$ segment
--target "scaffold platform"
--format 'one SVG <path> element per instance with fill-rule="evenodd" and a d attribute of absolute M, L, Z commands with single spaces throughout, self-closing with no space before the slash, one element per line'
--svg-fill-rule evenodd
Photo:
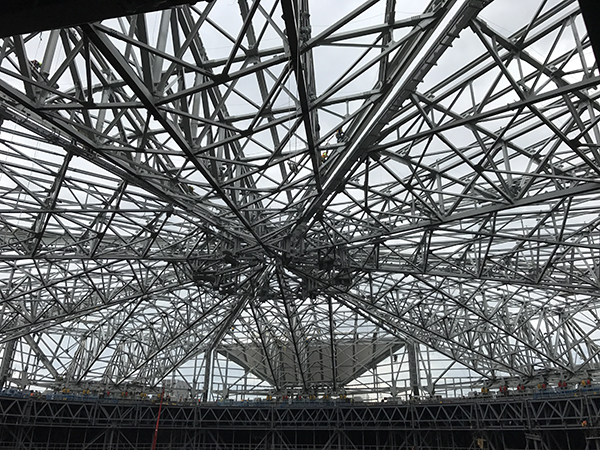
<path fill-rule="evenodd" d="M 540 396 L 508 396 L 448 399 L 394 403 L 295 402 L 166 403 L 162 407 L 156 449 L 217 449 L 224 450 L 295 449 L 299 450 L 398 449 L 597 449 L 600 442 L 600 393 L 596 391 Z M 47 450 L 150 450 L 158 415 L 159 404 L 151 402 L 119 401 L 102 399 L 70 400 L 2 396 L 0 400 L 0 448 Z"/>

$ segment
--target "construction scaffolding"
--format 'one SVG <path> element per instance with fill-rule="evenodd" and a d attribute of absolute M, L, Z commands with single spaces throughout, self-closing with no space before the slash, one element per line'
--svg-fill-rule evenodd
<path fill-rule="evenodd" d="M 590 391 L 579 395 L 556 393 L 540 398 L 529 396 L 506 396 L 421 402 L 359 404 L 338 402 L 300 402 L 286 403 L 254 402 L 218 404 L 163 404 L 156 449 L 257 450 L 261 449 L 342 450 L 361 448 L 368 450 L 386 449 L 499 449 L 597 449 L 599 443 L 600 392 Z M 44 450 L 135 450 L 150 449 L 159 408 L 158 403 L 125 401 L 111 402 L 104 400 L 74 401 L 0 397 L 0 448 Z"/>
<path fill-rule="evenodd" d="M 575 0 L 377 0 L 338 2 L 299 0 L 243 0 L 134 6 L 124 14 L 103 1 L 104 9 L 61 15 L 59 9 L 72 2 L 55 2 L 61 28 L 46 30 L 15 5 L 4 18 L 23 33 L 0 38 L 0 388 L 36 391 L 155 396 L 164 390 L 177 401 L 297 399 L 411 400 L 461 396 L 484 389 L 571 385 L 600 376 L 600 184 L 599 71 L 585 19 L 593 19 L 593 6 L 582 10 Z"/>

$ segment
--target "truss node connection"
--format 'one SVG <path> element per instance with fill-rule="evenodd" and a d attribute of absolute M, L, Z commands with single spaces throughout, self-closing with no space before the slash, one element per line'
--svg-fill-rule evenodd
<path fill-rule="evenodd" d="M 600 106 L 598 102 L 600 75 L 579 3 L 573 0 L 369 0 L 363 1 L 241 0 L 162 5 L 170 8 L 80 24 L 0 38 L 0 388 L 159 392 L 166 386 L 175 395 L 204 400 L 297 396 L 381 398 L 462 394 L 465 390 L 588 380 L 600 372 Z"/>

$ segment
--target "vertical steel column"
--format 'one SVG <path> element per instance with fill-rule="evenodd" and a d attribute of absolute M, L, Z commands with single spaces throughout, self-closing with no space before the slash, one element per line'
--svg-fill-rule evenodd
<path fill-rule="evenodd" d="M 205 369 L 203 389 L 202 396 L 202 402 L 208 402 L 211 394 L 212 382 L 213 353 L 213 349 L 211 348 L 205 352 Z"/>
<path fill-rule="evenodd" d="M 397 395 L 397 380 L 394 365 L 394 350 L 390 348 L 389 352 L 390 358 L 390 362 L 391 384 L 391 394 L 394 399 Z"/>
<path fill-rule="evenodd" d="M 335 333 L 334 316 L 332 300 L 331 296 L 328 296 L 328 311 L 330 342 L 331 361 L 332 367 L 332 387 L 333 393 L 337 393 L 338 388 L 337 381 L 338 374 L 337 373 L 337 347 L 335 341 Z"/>
<path fill-rule="evenodd" d="M 414 397 L 418 397 L 420 393 L 419 390 L 419 381 L 420 379 L 418 365 L 418 345 L 413 342 L 406 342 L 406 350 L 408 354 L 410 385 L 412 390 L 412 394 Z"/>
<path fill-rule="evenodd" d="M 0 389 L 4 387 L 7 382 L 12 363 L 13 358 L 15 349 L 16 340 L 12 340 L 5 343 L 4 350 L 2 360 L 2 364 L 0 367 Z"/>
<path fill-rule="evenodd" d="M 600 21 L 600 3 L 596 0 L 579 0 L 580 7 L 583 15 L 584 20 L 594 52 L 597 61 L 600 61 L 600 29 L 598 25 Z"/>
<path fill-rule="evenodd" d="M 105 450 L 109 450 L 113 448 L 113 443 L 115 431 L 114 425 L 111 427 L 106 429 L 104 439 L 104 448 Z"/>

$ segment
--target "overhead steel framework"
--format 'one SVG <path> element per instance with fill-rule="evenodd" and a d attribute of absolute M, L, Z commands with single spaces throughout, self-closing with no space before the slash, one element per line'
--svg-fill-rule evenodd
<path fill-rule="evenodd" d="M 316 2 L 305 0 L 217 0 L 0 39 L 0 382 L 4 387 L 160 391 L 164 385 L 183 395 L 203 399 L 276 395 L 364 395 L 370 398 L 461 393 L 477 387 L 582 380 L 600 372 L 600 138 L 599 69 L 577 0 L 471 0 Z"/>

